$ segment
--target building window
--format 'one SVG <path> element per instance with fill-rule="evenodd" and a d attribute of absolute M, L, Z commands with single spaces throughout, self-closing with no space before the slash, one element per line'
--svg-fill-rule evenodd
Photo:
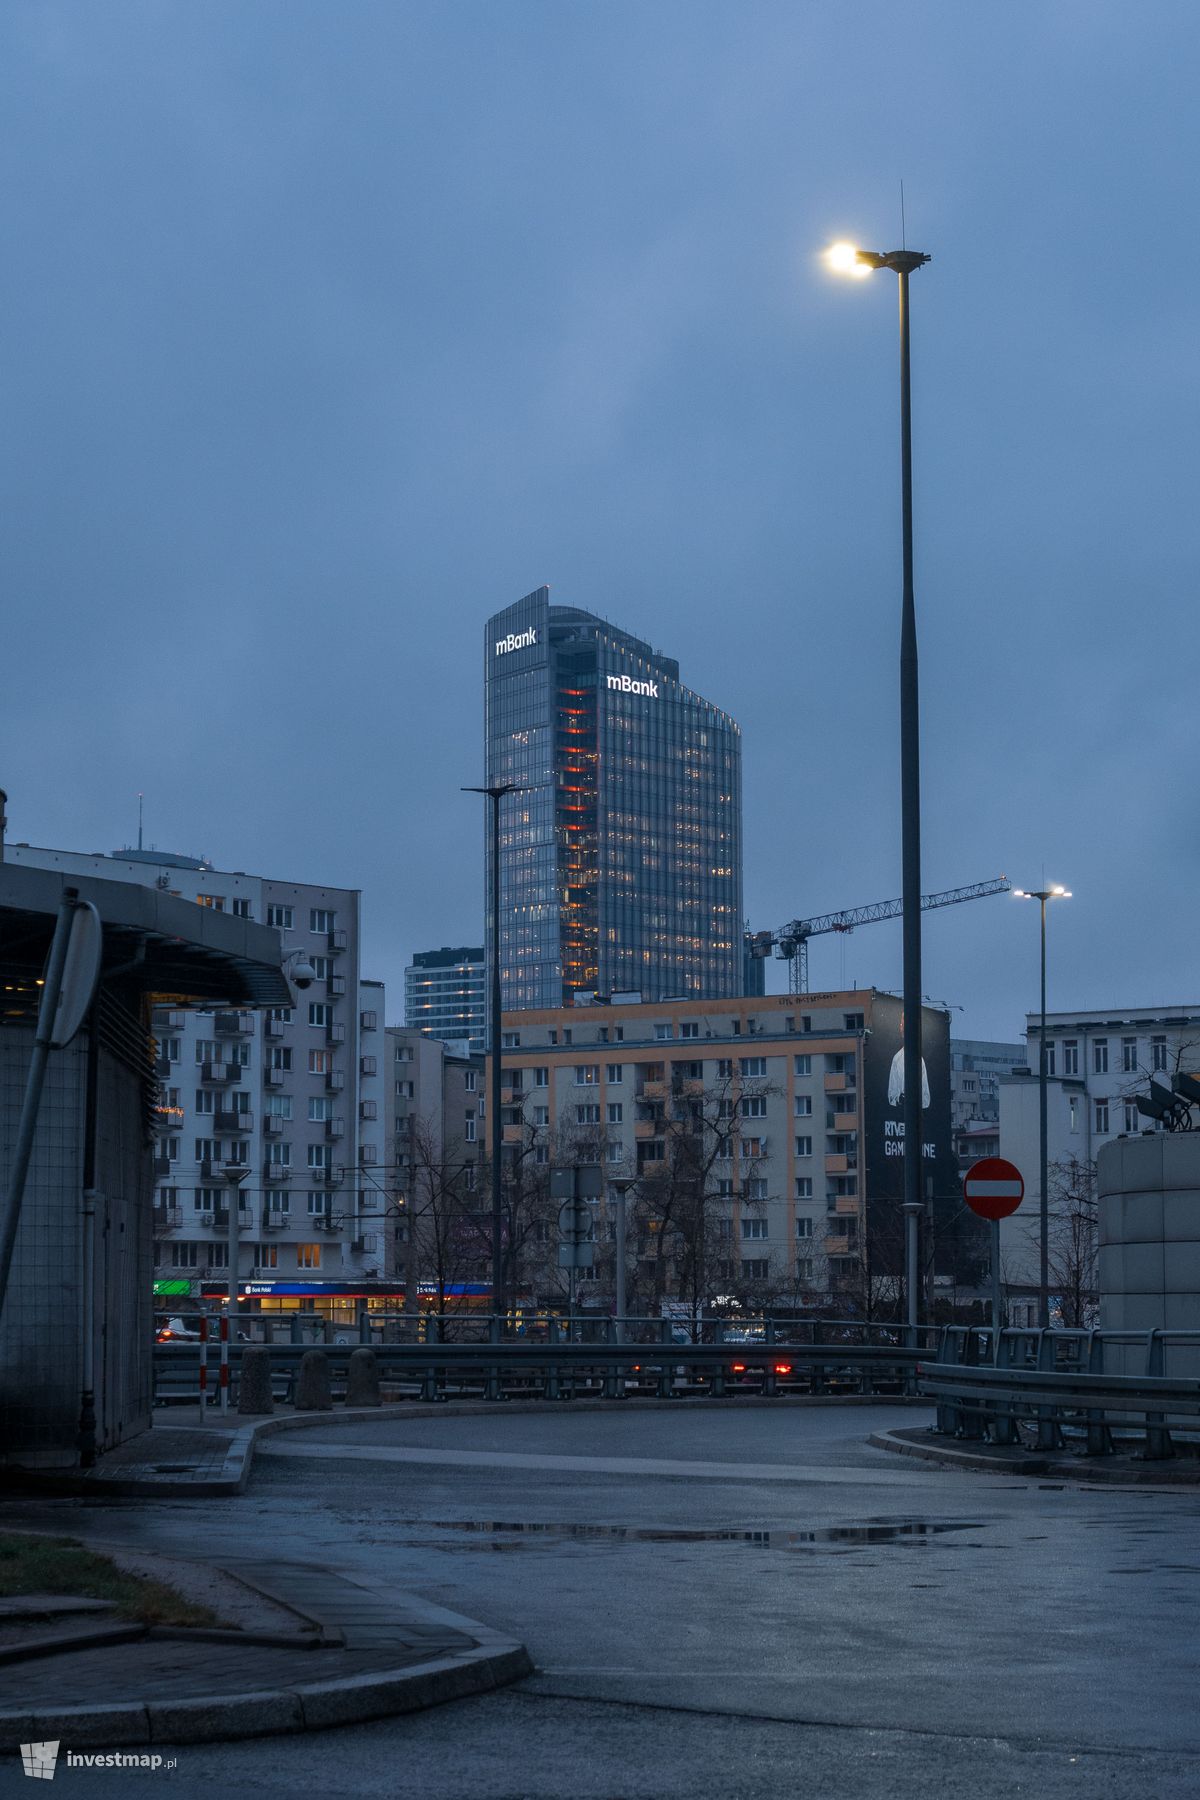
<path fill-rule="evenodd" d="M 1099 1074 L 1108 1073 L 1108 1041 L 1105 1037 L 1093 1041 L 1093 1072 Z"/>
<path fill-rule="evenodd" d="M 717 1063 L 717 1076 L 719 1080 L 723 1080 L 732 1079 L 733 1073 L 733 1064 L 732 1059 L 719 1059 Z"/>
<path fill-rule="evenodd" d="M 748 1057 L 740 1059 L 740 1072 L 743 1078 L 756 1078 L 765 1077 L 767 1072 L 765 1057 Z"/>
<path fill-rule="evenodd" d="M 293 908 L 289 906 L 276 904 L 269 904 L 267 908 L 267 922 L 268 926 L 281 930 L 293 928 Z"/>
<path fill-rule="evenodd" d="M 550 1158 L 549 1147 L 543 1144 L 535 1145 L 534 1152 L 534 1160 L 535 1164 L 548 1164 Z"/>
<path fill-rule="evenodd" d="M 183 1241 L 171 1243 L 171 1266 L 178 1268 L 193 1268 L 197 1266 L 198 1258 L 198 1245 L 194 1242 Z"/>
<path fill-rule="evenodd" d="M 297 1267 L 305 1269 L 319 1269 L 321 1265 L 321 1245 L 317 1243 L 301 1243 L 296 1246 L 297 1262 Z"/>
<path fill-rule="evenodd" d="M 576 1065 L 574 1077 L 575 1085 L 597 1085 L 599 1081 L 599 1065 Z"/>
<path fill-rule="evenodd" d="M 1050 1077 L 1055 1075 L 1055 1061 L 1056 1047 L 1053 1041 L 1047 1043 L 1046 1048 L 1046 1065 L 1047 1073 Z"/>
<path fill-rule="evenodd" d="M 515 1049 L 520 1048 L 520 1036 L 519 1032 L 513 1031 L 506 1031 L 502 1033 L 502 1048 L 507 1049 Z"/>
<path fill-rule="evenodd" d="M 1136 1133 L 1139 1129 L 1139 1117 L 1135 1103 L 1127 1102 L 1124 1105 L 1124 1129 L 1126 1133 Z"/>
<path fill-rule="evenodd" d="M 611 1142 L 607 1144 L 606 1154 L 607 1160 L 611 1163 L 621 1163 L 624 1159 L 624 1150 L 620 1142 Z"/>
<path fill-rule="evenodd" d="M 695 1021 L 686 1021 L 681 1023 L 680 1028 L 680 1037 L 683 1039 L 694 1039 L 699 1037 L 699 1024 Z"/>
<path fill-rule="evenodd" d="M 769 1277 L 769 1259 L 742 1259 L 741 1264 L 742 1279 L 748 1281 L 766 1281 Z"/>
<path fill-rule="evenodd" d="M 1109 1129 L 1109 1103 L 1107 1099 L 1096 1099 L 1094 1106 L 1094 1128 L 1097 1133 L 1107 1133 Z"/>
<path fill-rule="evenodd" d="M 1069 1100 L 1069 1130 L 1073 1133 L 1078 1132 L 1078 1104 L 1076 1096 L 1071 1096 Z"/>
<path fill-rule="evenodd" d="M 262 1268 L 278 1268 L 278 1246 L 273 1243 L 264 1243 L 260 1242 L 254 1245 L 253 1254 L 255 1264 Z"/>
<path fill-rule="evenodd" d="M 609 1084 L 623 1085 L 623 1064 L 606 1064 L 606 1078 Z"/>
<path fill-rule="evenodd" d="M 765 1240 L 769 1236 L 767 1219 L 759 1217 L 745 1218 L 741 1221 L 741 1235 L 744 1240 Z"/>
<path fill-rule="evenodd" d="M 549 1108 L 545 1105 L 534 1105 L 533 1110 L 533 1124 L 535 1128 L 546 1128 L 549 1124 Z"/>
<path fill-rule="evenodd" d="M 308 1009 L 308 1023 L 310 1027 L 321 1028 L 327 1028 L 333 1021 L 333 1010 L 330 1005 L 320 1002 L 310 1002 Z"/>
<path fill-rule="evenodd" d="M 471 1143 L 476 1142 L 476 1117 L 472 1114 L 468 1113 L 465 1118 L 464 1125 L 464 1133 L 465 1141 Z"/>
<path fill-rule="evenodd" d="M 283 1023 L 291 1023 L 293 1018 L 293 1008 L 290 1006 L 270 1007 L 268 1016 L 273 1020 Z"/>
<path fill-rule="evenodd" d="M 1064 1077 L 1076 1077 L 1079 1073 L 1079 1048 L 1077 1040 L 1063 1040 L 1063 1069 Z"/>
<path fill-rule="evenodd" d="M 765 1118 L 767 1113 L 767 1105 L 765 1096 L 743 1097 L 740 1101 L 740 1113 L 743 1118 Z"/>
<path fill-rule="evenodd" d="M 472 1093 L 476 1092 L 477 1078 L 476 1070 L 468 1070 L 464 1072 L 464 1091 L 468 1093 Z"/>
<path fill-rule="evenodd" d="M 1156 1035 L 1151 1037 L 1151 1067 L 1153 1072 L 1161 1072 L 1167 1070 L 1167 1041 L 1165 1035 Z"/>
<path fill-rule="evenodd" d="M 796 1238 L 801 1239 L 807 1239 L 813 1236 L 813 1221 L 811 1217 L 805 1216 L 796 1218 L 795 1224 Z"/>
<path fill-rule="evenodd" d="M 759 1177 L 753 1177 L 743 1182 L 742 1199 L 750 1201 L 766 1201 L 769 1197 L 767 1179 Z M 766 1235 L 765 1231 L 762 1235 Z"/>
<path fill-rule="evenodd" d="M 218 1202 L 220 1190 L 213 1187 L 196 1187 L 193 1192 L 193 1202 L 194 1210 L 202 1212 L 212 1212 L 219 1209 Z"/>
<path fill-rule="evenodd" d="M 308 1119 L 313 1122 L 324 1122 L 330 1120 L 333 1116 L 332 1107 L 333 1103 L 330 1098 L 323 1096 L 308 1098 Z M 290 1117 L 290 1096 L 288 1102 L 289 1112 Z"/>
<path fill-rule="evenodd" d="M 535 1067 L 533 1071 L 533 1086 L 536 1088 L 547 1088 L 549 1085 L 549 1067 Z"/>
<path fill-rule="evenodd" d="M 813 1181 L 811 1177 L 795 1177 L 795 1199 L 810 1200 L 813 1196 Z"/>
<path fill-rule="evenodd" d="M 292 1071 L 292 1051 L 290 1046 L 270 1046 L 269 1067 L 273 1070 L 287 1072 Z"/>
<path fill-rule="evenodd" d="M 607 1123 L 612 1124 L 619 1124 L 623 1122 L 623 1103 L 607 1103 Z"/>
<path fill-rule="evenodd" d="M 333 931 L 336 925 L 336 912 L 330 909 L 314 908 L 310 910 L 310 932 L 318 934 L 326 934 Z"/>
<path fill-rule="evenodd" d="M 674 1035 L 674 1029 L 672 1024 L 668 1023 L 656 1023 L 654 1027 L 654 1036 L 656 1040 L 664 1040 L 671 1039 Z"/>
<path fill-rule="evenodd" d="M 798 1283 L 805 1284 L 811 1284 L 813 1277 L 813 1263 L 811 1258 L 798 1258 L 796 1262 L 796 1278 Z"/>
<path fill-rule="evenodd" d="M 600 1123 L 600 1111 L 599 1104 L 583 1104 L 575 1106 L 576 1124 L 583 1125 L 591 1125 Z"/>
<path fill-rule="evenodd" d="M 225 910 L 225 897 L 212 894 L 199 894 L 197 898 L 197 905 L 221 912 Z"/>
<path fill-rule="evenodd" d="M 290 1167 L 292 1158 L 292 1147 L 290 1142 L 271 1141 L 267 1146 L 267 1160 L 270 1165 L 281 1167 Z"/>
<path fill-rule="evenodd" d="M 812 1136 L 796 1136 L 795 1141 L 795 1156 L 800 1157 L 808 1157 L 812 1155 Z"/>
<path fill-rule="evenodd" d="M 250 902 L 248 898 L 235 897 L 231 904 L 231 911 L 234 916 L 245 918 L 251 918 Z"/>
<path fill-rule="evenodd" d="M 864 1027 L 864 1014 L 859 1012 L 844 1014 L 845 1030 L 850 1031 L 861 1031 Z"/>
<path fill-rule="evenodd" d="M 766 1155 L 766 1139 L 759 1137 L 745 1137 L 740 1140 L 740 1155 L 743 1160 L 754 1160 Z"/>
<path fill-rule="evenodd" d="M 811 1069 L 812 1059 L 811 1054 L 794 1055 L 794 1075 L 806 1077 L 811 1075 Z"/>
<path fill-rule="evenodd" d="M 1122 1073 L 1137 1073 L 1137 1037 L 1124 1037 L 1122 1041 Z"/>
<path fill-rule="evenodd" d="M 812 1100 L 810 1096 L 797 1094 L 794 1098 L 794 1116 L 799 1117 L 812 1117 Z"/>

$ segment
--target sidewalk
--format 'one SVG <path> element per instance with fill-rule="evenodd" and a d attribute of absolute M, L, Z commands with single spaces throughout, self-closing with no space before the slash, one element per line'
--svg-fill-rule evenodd
<path fill-rule="evenodd" d="M 62 1635 L 59 1648 L 4 1670 L 0 1738 L 13 1743 L 59 1739 L 74 1749 L 179 1744 L 315 1729 L 409 1712 L 507 1684 L 533 1672 L 524 1646 L 469 1620 L 401 1594 L 365 1587 L 325 1566 L 227 1558 L 219 1568 L 256 1593 L 274 1625 L 281 1605 L 295 1619 L 295 1633 L 123 1627 L 116 1642 L 96 1643 L 94 1624 Z"/>

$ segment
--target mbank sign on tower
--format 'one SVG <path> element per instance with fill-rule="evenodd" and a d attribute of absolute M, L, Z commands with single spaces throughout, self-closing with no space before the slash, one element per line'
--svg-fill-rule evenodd
<path fill-rule="evenodd" d="M 552 605 L 544 586 L 488 620 L 484 644 L 487 782 L 513 784 L 525 790 L 503 802 L 501 834 L 501 971 L 504 1010 L 562 1006 L 578 995 L 638 989 L 645 996 L 729 997 L 741 992 L 741 731 L 731 716 L 680 683 L 678 665 L 644 641 L 581 609 Z"/>

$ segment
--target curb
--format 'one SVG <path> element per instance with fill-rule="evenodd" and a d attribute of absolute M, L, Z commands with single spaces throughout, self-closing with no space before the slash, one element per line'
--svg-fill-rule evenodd
<path fill-rule="evenodd" d="M 1089 1486 L 1105 1485 L 1195 1488 L 1200 1482 L 1200 1472 L 1163 1465 L 1113 1468 L 1098 1458 L 1064 1460 L 1017 1451 L 1011 1456 L 988 1455 L 961 1450 L 949 1444 L 916 1442 L 893 1431 L 871 1433 L 867 1440 L 871 1447 L 929 1462 L 942 1467 L 1071 1482 Z"/>
<path fill-rule="evenodd" d="M 0 1712 L 0 1734 L 14 1743 L 67 1738 L 71 1748 L 85 1750 L 131 1746 L 181 1745 L 314 1730 L 394 1716 L 499 1688 L 532 1674 L 534 1665 L 524 1647 L 467 1620 L 459 1621 L 481 1640 L 474 1649 L 413 1665 L 263 1691 L 144 1702 L 136 1699 L 84 1707 Z"/>

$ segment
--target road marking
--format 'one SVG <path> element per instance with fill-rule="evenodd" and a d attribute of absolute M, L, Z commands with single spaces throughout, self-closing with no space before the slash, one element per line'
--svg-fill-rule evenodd
<path fill-rule="evenodd" d="M 691 1479 L 797 1483 L 812 1482 L 858 1487 L 877 1481 L 889 1487 L 925 1488 L 942 1471 L 931 1465 L 927 1474 L 889 1468 L 850 1470 L 832 1466 L 792 1465 L 531 1454 L 494 1451 L 451 1451 L 436 1448 L 352 1445 L 305 1442 L 271 1438 L 258 1446 L 257 1455 L 264 1456 L 425 1464 L 457 1467 L 522 1469 L 551 1472 L 655 1477 L 676 1476 Z"/>

